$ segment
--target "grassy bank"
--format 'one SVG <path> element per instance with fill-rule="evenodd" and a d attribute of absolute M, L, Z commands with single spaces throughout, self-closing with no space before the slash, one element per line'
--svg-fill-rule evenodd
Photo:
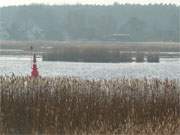
<path fill-rule="evenodd" d="M 79 42 L 75 41 L 69 41 L 65 42 L 61 41 L 1 41 L 0 44 L 0 54 L 3 55 L 31 55 L 30 48 L 30 46 L 33 46 L 34 50 L 37 54 L 41 55 L 44 61 L 59 61 L 82 62 L 99 62 L 97 63 L 106 62 L 116 63 L 123 62 L 130 62 L 134 61 L 139 62 L 143 62 L 147 59 L 148 62 L 159 62 L 160 60 L 159 59 L 164 57 L 169 58 L 179 58 L 180 56 L 179 51 L 180 53 L 180 45 L 179 43 L 167 42 L 154 42 L 156 43 L 150 42 L 102 42 L 98 41 L 94 42 L 83 41 Z"/>
<path fill-rule="evenodd" d="M 68 50 L 69 52 L 78 50 L 82 51 L 101 50 L 117 51 L 129 52 L 133 51 L 146 52 L 180 52 L 180 43 L 168 42 L 111 42 L 91 41 L 46 41 L 0 41 L 0 49 L 18 49 L 26 51 L 30 51 L 30 46 L 33 46 L 35 51 L 43 52 L 60 51 L 64 49 Z"/>
<path fill-rule="evenodd" d="M 1 134 L 48 134 L 46 135 L 59 134 L 128 134 L 126 135 L 137 134 L 159 135 L 163 134 L 172 135 L 178 133 L 180 122 L 180 85 L 178 80 L 163 80 L 153 79 L 149 80 L 145 79 L 140 80 L 138 79 L 126 79 L 90 81 L 73 78 L 63 78 L 59 77 L 53 78 L 45 78 L 31 79 L 28 77 L 1 77 L 0 78 L 1 85 L 0 90 L 1 94 L 0 131 Z"/>

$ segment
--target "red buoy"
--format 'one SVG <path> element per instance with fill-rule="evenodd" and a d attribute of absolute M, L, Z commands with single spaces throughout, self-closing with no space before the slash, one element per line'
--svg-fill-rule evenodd
<path fill-rule="evenodd" d="M 35 78 L 39 76 L 39 74 L 36 62 L 36 54 L 34 54 L 33 57 L 33 63 L 32 68 L 31 77 L 35 77 Z"/>

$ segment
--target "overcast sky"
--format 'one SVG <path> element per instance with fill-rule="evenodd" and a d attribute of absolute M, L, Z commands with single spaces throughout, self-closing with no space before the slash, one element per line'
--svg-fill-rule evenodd
<path fill-rule="evenodd" d="M 135 3 L 143 4 L 154 3 L 170 3 L 180 5 L 180 0 L 0 0 L 0 4 L 1 8 L 3 6 L 16 5 L 20 5 L 36 3 L 51 4 L 51 5 L 54 4 L 75 4 L 79 3 L 84 4 L 113 4 L 114 2 L 123 3 L 121 4 L 128 3 L 132 3 L 130 4 Z"/>

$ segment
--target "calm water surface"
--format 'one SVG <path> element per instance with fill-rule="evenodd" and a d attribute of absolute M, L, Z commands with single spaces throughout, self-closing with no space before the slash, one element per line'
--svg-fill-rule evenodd
<path fill-rule="evenodd" d="M 163 79 L 165 78 L 176 79 L 180 79 L 180 58 L 172 58 L 170 59 L 161 59 L 160 63 L 86 63 L 64 62 L 56 62 L 38 61 L 38 65 L 39 71 L 42 76 L 72 76 L 79 77 L 85 79 L 112 79 L 121 77 L 132 78 L 141 78 L 145 77 L 152 78 L 159 78 Z M 31 62 L 30 57 L 26 56 L 0 56 L 0 75 L 10 75 L 13 73 L 16 75 L 30 75 L 31 69 Z"/>

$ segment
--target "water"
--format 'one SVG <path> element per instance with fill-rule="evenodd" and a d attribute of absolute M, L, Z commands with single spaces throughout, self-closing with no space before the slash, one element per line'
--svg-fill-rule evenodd
<path fill-rule="evenodd" d="M 162 59 L 161 58 L 160 63 L 87 63 L 65 62 L 53 62 L 41 61 L 41 59 L 39 59 L 38 64 L 39 71 L 42 77 L 43 76 L 70 76 L 79 77 L 83 79 L 111 79 L 123 77 L 130 78 L 145 78 L 143 77 L 152 78 L 158 78 L 162 79 L 166 78 L 173 79 L 180 79 L 180 58 L 172 58 L 170 59 Z M 13 73 L 16 75 L 24 75 L 22 76 L 30 75 L 31 71 L 31 58 L 26 56 L 5 56 L 0 56 L 0 75 L 10 75 Z"/>

